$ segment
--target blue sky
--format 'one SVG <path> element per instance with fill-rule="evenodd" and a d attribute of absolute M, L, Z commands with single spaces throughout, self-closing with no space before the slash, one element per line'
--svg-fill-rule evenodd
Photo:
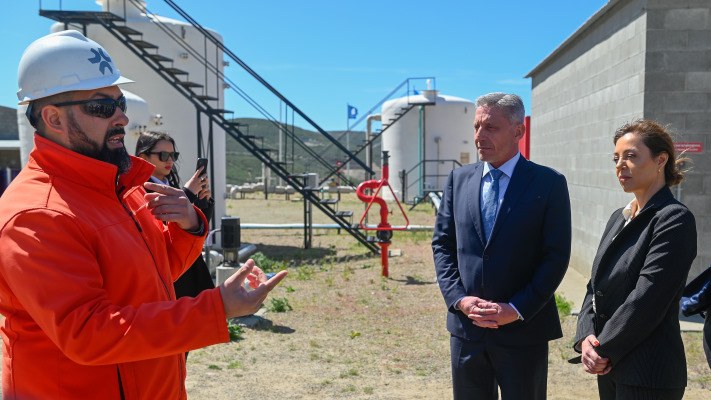
<path fill-rule="evenodd" d="M 350 2 L 327 0 L 278 1 L 174 0 L 177 4 L 201 24 L 222 34 L 225 45 L 325 130 L 345 130 L 348 103 L 364 113 L 408 77 L 434 76 L 440 93 L 474 100 L 477 96 L 490 92 L 501 91 L 519 94 L 529 110 L 531 83 L 523 77 L 548 55 L 599 9 L 606 4 L 608 0 L 480 1 L 363 0 Z M 0 106 L 17 107 L 17 65 L 25 47 L 35 39 L 48 33 L 53 22 L 38 15 L 39 0 L 4 1 L 0 24 L 3 34 L 3 61 L 0 65 Z M 42 0 L 42 8 L 50 9 L 73 9 L 100 10 L 93 0 Z M 181 20 L 162 0 L 147 0 L 147 7 L 151 12 Z M 240 68 L 232 63 L 227 72 Z"/>

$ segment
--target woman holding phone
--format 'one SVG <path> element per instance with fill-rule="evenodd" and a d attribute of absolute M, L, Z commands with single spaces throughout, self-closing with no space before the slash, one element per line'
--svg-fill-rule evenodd
<path fill-rule="evenodd" d="M 135 155 L 153 164 L 155 169 L 149 181 L 170 186 L 176 188 L 181 188 L 176 163 L 179 157 L 174 140 L 168 133 L 148 131 L 140 135 L 137 141 Z M 214 283 L 208 268 L 201 255 L 193 264 L 174 284 L 176 298 L 187 296 L 194 297 L 204 290 L 214 288 Z M 211 196 L 208 178 L 204 167 L 200 167 L 182 188 L 189 200 L 204 213 L 207 220 L 211 219 L 214 209 L 214 200 Z"/>
<path fill-rule="evenodd" d="M 685 176 L 678 166 L 673 142 L 666 130 L 653 121 L 640 120 L 621 126 L 614 135 L 614 152 L 611 156 L 620 185 L 625 192 L 635 195 L 632 201 L 612 214 L 606 227 L 594 260 L 585 298 L 579 315 L 574 347 L 582 354 L 581 361 L 586 372 L 597 376 L 600 399 L 682 399 L 687 381 L 684 349 L 679 326 L 679 304 L 689 270 L 697 252 L 697 235 L 694 217 L 687 207 L 673 197 L 670 187 L 678 185 Z"/>

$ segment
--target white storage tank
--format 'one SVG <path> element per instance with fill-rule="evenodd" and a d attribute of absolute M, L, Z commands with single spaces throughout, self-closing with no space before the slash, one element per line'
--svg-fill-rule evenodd
<path fill-rule="evenodd" d="M 122 91 L 131 91 L 135 96 L 126 96 L 129 101 L 127 114 L 131 121 L 126 130 L 125 146 L 133 156 L 139 131 L 146 130 L 164 131 L 172 136 L 181 155 L 178 163 L 181 182 L 185 183 L 193 175 L 198 156 L 197 113 L 195 106 L 101 25 L 93 24 L 87 26 L 86 36 L 102 45 L 110 54 L 122 74 L 135 82 L 121 86 Z M 173 62 L 163 62 L 164 66 L 176 68 L 188 72 L 188 75 L 178 75 L 180 80 L 198 83 L 204 87 L 193 89 L 197 93 L 218 98 L 208 103 L 215 109 L 224 109 L 224 82 L 211 72 L 206 72 L 204 65 L 195 57 L 163 31 L 168 28 L 180 40 L 201 55 L 208 55 L 208 61 L 222 74 L 224 64 L 222 51 L 205 39 L 202 33 L 188 23 L 154 15 L 147 15 L 131 2 L 120 0 L 97 0 L 103 9 L 126 19 L 126 25 L 142 33 L 142 36 L 134 36 L 159 47 L 147 51 L 171 58 Z M 226 215 L 225 198 L 226 178 L 225 131 L 213 123 L 213 155 L 208 154 L 208 134 L 210 130 L 208 117 L 201 115 L 202 147 L 203 156 L 209 157 L 215 175 L 210 175 L 215 203 L 215 221 L 218 229 L 222 217 Z M 23 156 L 28 136 L 31 150 L 32 130 L 27 123 L 20 133 Z M 58 22 L 52 26 L 51 32 L 64 31 L 64 24 Z M 208 29 L 210 33 L 222 42 L 221 35 Z M 139 1 L 141 7 L 146 7 L 146 1 Z M 24 112 L 24 106 L 17 113 Z"/>
<path fill-rule="evenodd" d="M 409 201 L 430 191 L 443 189 L 448 173 L 459 164 L 465 165 L 476 161 L 476 151 L 473 138 L 474 134 L 475 105 L 472 101 L 452 96 L 441 95 L 435 90 L 424 90 L 418 94 L 390 100 L 383 104 L 381 120 L 384 127 L 401 113 L 413 105 L 415 106 L 382 134 L 382 149 L 390 154 L 389 167 L 390 173 L 389 182 L 399 200 L 403 201 L 403 182 L 401 178 L 401 170 L 407 171 L 405 194 L 405 200 Z"/>

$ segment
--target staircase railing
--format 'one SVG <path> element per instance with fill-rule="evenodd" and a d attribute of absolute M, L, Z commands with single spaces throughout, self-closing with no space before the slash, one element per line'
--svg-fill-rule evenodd
<path fill-rule="evenodd" d="M 433 184 L 427 180 L 432 177 L 437 183 L 440 178 L 446 178 L 451 170 L 463 166 L 458 160 L 450 159 L 437 160 L 422 160 L 408 170 L 403 170 L 398 173 L 401 180 L 401 202 L 406 203 L 414 202 L 416 205 L 420 198 L 425 198 L 429 192 L 442 192 L 445 187 Z M 427 173 L 427 165 L 433 164 L 449 164 L 450 168 L 444 168 L 447 174 L 433 173 Z M 412 188 L 417 189 L 417 194 L 414 196 L 409 196 L 408 194 Z M 410 179 L 416 171 L 415 179 Z"/>
<path fill-rule="evenodd" d="M 421 102 L 414 104 L 409 103 L 410 96 L 417 95 L 418 91 L 416 87 L 418 82 L 421 83 L 421 87 L 427 87 L 435 90 L 435 77 L 414 77 L 406 79 L 384 97 L 375 104 L 365 113 L 351 125 L 349 130 L 341 132 L 336 138 L 337 142 L 342 142 L 343 138 L 350 134 L 367 119 L 368 116 L 372 114 L 382 106 L 386 101 L 400 97 L 408 97 L 408 106 L 402 109 L 393 120 L 381 122 L 382 128 L 366 140 L 352 152 L 354 157 L 356 157 L 378 140 L 387 129 L 391 127 L 416 105 L 428 105 Z M 342 165 L 346 165 L 347 159 Z"/>
<path fill-rule="evenodd" d="M 255 136 L 244 134 L 239 128 L 240 124 L 228 119 L 223 115 L 229 111 L 212 107 L 209 102 L 219 99 L 215 96 L 210 96 L 204 85 L 178 78 L 188 73 L 163 64 L 172 60 L 150 51 L 158 48 L 143 40 L 142 33 L 126 25 L 126 19 L 109 12 L 77 12 L 49 11 L 40 9 L 40 14 L 67 24 L 73 22 L 81 24 L 86 31 L 86 24 L 96 23 L 101 25 L 175 89 L 194 105 L 197 111 L 207 116 L 210 122 L 220 126 L 225 132 L 266 166 L 287 184 L 291 186 L 302 195 L 304 199 L 318 208 L 373 252 L 378 253 L 379 249 L 353 224 L 345 217 L 338 215 L 335 209 L 322 202 L 314 188 L 308 187 L 298 178 L 302 171 L 296 174 L 293 170 L 295 163 L 291 163 L 291 171 L 288 163 L 274 159 L 271 155 L 273 149 L 258 146 Z M 227 49 L 212 35 L 185 14 L 186 18 L 211 41 L 242 66 L 256 79 L 280 99 L 281 103 L 286 105 L 284 114 L 288 119 L 288 111 L 292 112 L 292 126 L 276 120 L 254 100 L 252 105 L 277 126 L 287 139 L 291 139 L 292 149 L 297 146 L 311 158 L 302 156 L 320 164 L 328 173 L 339 175 L 342 181 L 349 182 L 349 178 L 344 176 L 313 150 L 296 133 L 293 113 L 297 114 L 312 125 L 322 136 L 333 142 L 333 138 L 310 119 Z M 211 73 L 226 81 L 225 77 L 216 66 L 184 43 L 183 47 L 198 59 L 203 61 L 206 70 L 205 74 Z M 352 154 L 339 143 L 333 144 L 347 156 L 341 158 L 352 158 Z M 129 2 L 150 16 L 148 10 L 135 0 L 123 0 Z M 372 174 L 371 170 L 360 160 L 353 158 L 366 172 Z M 253 99 L 242 90 L 243 99 Z M 165 2 L 177 8 L 170 0 Z M 140 39 L 133 38 L 140 35 Z"/>

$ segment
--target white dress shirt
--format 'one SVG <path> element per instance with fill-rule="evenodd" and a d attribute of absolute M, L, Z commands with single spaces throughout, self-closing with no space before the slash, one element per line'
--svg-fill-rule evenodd
<path fill-rule="evenodd" d="M 520 158 L 520 152 L 517 152 L 517 154 L 502 165 L 497 169 L 503 173 L 499 179 L 499 196 L 498 201 L 497 214 L 503 201 L 505 193 L 507 189 L 515 167 Z M 493 167 L 486 161 L 483 168 L 480 195 L 480 211 L 483 212 L 484 197 L 484 193 L 487 193 L 493 181 L 490 172 Z"/>

